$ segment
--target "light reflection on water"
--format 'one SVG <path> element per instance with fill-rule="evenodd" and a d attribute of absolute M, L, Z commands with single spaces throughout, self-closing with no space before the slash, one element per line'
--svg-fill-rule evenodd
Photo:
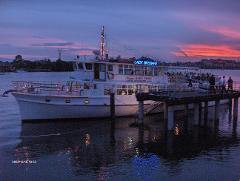
<path fill-rule="evenodd" d="M 0 175 L 1 180 L 112 180 L 121 180 L 125 179 L 134 180 L 238 180 L 240 177 L 240 169 L 239 165 L 240 161 L 239 127 L 233 126 L 233 121 L 229 119 L 229 110 L 227 105 L 222 105 L 221 107 L 219 124 L 215 127 L 212 115 L 214 110 L 210 108 L 209 113 L 208 128 L 189 126 L 189 130 L 186 133 L 183 128 L 183 124 L 184 118 L 181 113 L 177 113 L 175 121 L 176 123 L 173 133 L 165 133 L 161 120 L 161 115 L 156 115 L 146 118 L 147 126 L 143 129 L 133 128 L 128 125 L 134 121 L 134 118 L 126 118 L 116 119 L 114 128 L 111 124 L 109 120 L 97 120 L 77 122 L 77 121 L 46 122 L 40 123 L 21 123 L 16 102 L 11 96 L 6 98 L 0 98 L 1 109 L 0 118 Z M 17 75 L 10 74 L 1 79 L 1 89 L 7 86 L 11 80 L 15 80 Z M 34 160 L 37 162 L 30 164 L 12 163 L 13 160 Z M 49 77 L 57 79 L 57 74 L 52 73 L 44 74 L 40 73 L 41 76 Z M 38 78 L 40 74 L 36 73 L 32 77 Z M 23 75 L 23 77 L 29 77 L 29 75 Z M 190 120 L 193 114 L 190 112 Z M 66 77 L 62 73 L 61 77 Z"/>

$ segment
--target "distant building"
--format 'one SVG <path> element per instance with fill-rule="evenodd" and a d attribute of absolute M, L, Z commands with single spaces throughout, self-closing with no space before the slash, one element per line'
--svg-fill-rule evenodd
<path fill-rule="evenodd" d="M 22 61 L 23 59 L 21 55 L 17 55 L 15 58 L 15 61 Z"/>

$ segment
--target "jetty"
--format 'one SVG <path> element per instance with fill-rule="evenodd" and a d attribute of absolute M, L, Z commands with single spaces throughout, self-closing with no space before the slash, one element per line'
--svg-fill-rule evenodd
<path fill-rule="evenodd" d="M 144 101 L 149 101 L 149 100 L 157 102 L 162 102 L 163 106 L 163 112 L 164 116 L 163 117 L 165 124 L 167 130 L 174 130 L 174 112 L 179 109 L 179 105 L 184 108 L 184 113 L 186 117 L 187 117 L 189 113 L 190 105 L 194 112 L 194 118 L 192 121 L 192 125 L 207 125 L 208 113 L 209 103 L 214 101 L 215 113 L 215 124 L 218 124 L 220 101 L 223 100 L 228 100 L 231 115 L 233 112 L 233 119 L 236 122 L 238 114 L 238 99 L 240 96 L 240 91 L 236 90 L 224 91 L 219 90 L 217 91 L 203 91 L 199 89 L 194 90 L 176 91 L 171 90 L 171 91 L 166 90 L 157 92 L 137 93 L 136 96 L 138 103 L 138 114 L 137 125 L 144 125 Z M 202 108 L 204 113 L 204 123 L 201 118 Z M 188 123 L 188 118 L 185 123 L 187 125 Z"/>

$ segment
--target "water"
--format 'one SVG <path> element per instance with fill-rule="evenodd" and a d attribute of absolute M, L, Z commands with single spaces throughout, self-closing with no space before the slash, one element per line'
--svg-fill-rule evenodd
<path fill-rule="evenodd" d="M 181 127 L 175 129 L 175 133 L 166 135 L 162 128 L 161 115 L 146 117 L 146 121 L 149 125 L 143 130 L 127 126 L 134 121 L 134 118 L 126 118 L 116 119 L 114 130 L 109 119 L 103 120 L 95 120 L 78 122 L 74 121 L 51 122 L 35 123 L 22 123 L 21 121 L 17 104 L 12 96 L 8 97 L 0 97 L 0 180 L 122 180 L 126 179 L 135 181 L 142 180 L 228 180 L 240 180 L 240 152 L 239 135 L 240 131 L 239 127 L 233 128 L 233 123 L 229 119 L 227 105 L 221 105 L 219 127 L 206 129 L 202 128 L 194 128 L 187 133 L 183 134 Z M 70 73 L 9 73 L 11 74 L 0 75 L 0 92 L 9 88 L 12 80 L 65 80 L 69 77 Z M 213 70 L 212 73 L 230 75 L 236 80 L 240 80 L 240 71 L 223 71 Z M 176 117 L 176 122 L 180 124 L 183 119 L 180 112 Z M 14 162 L 30 160 L 33 163 L 14 163 Z M 211 108 L 210 111 L 209 124 L 213 125 L 211 118 Z"/>

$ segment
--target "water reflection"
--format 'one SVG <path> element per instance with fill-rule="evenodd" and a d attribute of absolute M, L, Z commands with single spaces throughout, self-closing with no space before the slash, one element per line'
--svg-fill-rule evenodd
<path fill-rule="evenodd" d="M 115 119 L 114 124 L 109 120 L 100 120 L 84 122 L 68 122 L 46 123 L 23 123 L 21 133 L 21 143 L 17 145 L 14 152 L 14 156 L 16 160 L 31 159 L 41 162 L 46 157 L 54 158 L 56 164 L 63 165 L 58 167 L 59 171 L 66 172 L 67 165 L 71 175 L 79 177 L 93 178 L 99 180 L 103 180 L 110 179 L 116 175 L 116 171 L 119 174 L 127 174 L 130 178 L 144 180 L 150 180 L 162 174 L 162 170 L 166 169 L 173 175 L 181 171 L 182 164 L 183 160 L 193 160 L 202 155 L 208 155 L 206 159 L 213 159 L 210 154 L 214 151 L 214 159 L 222 161 L 228 158 L 228 154 L 221 155 L 221 152 L 239 144 L 236 125 L 230 134 L 222 130 L 222 125 L 230 124 L 234 124 L 226 118 L 228 111 L 228 107 L 223 107 L 222 115 L 220 117 L 220 122 L 218 125 L 210 124 L 207 128 L 203 127 L 195 127 L 192 125 L 189 126 L 186 133 L 181 120 L 185 119 L 177 116 L 175 122 L 175 128 L 173 132 L 168 132 L 164 130 L 163 124 L 159 119 L 159 114 L 149 119 L 145 127 L 139 128 L 131 128 L 127 126 L 135 120 L 128 118 Z M 207 121 L 211 124 L 211 118 Z M 191 120 L 191 116 L 187 119 Z"/>

